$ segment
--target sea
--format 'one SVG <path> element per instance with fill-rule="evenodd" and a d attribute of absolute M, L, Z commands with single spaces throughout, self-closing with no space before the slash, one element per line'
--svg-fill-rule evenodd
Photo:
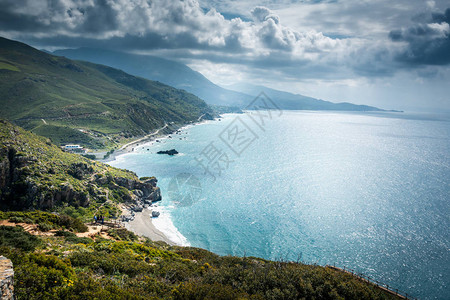
<path fill-rule="evenodd" d="M 157 208 L 162 214 L 154 220 L 155 226 L 178 244 L 203 248 L 222 255 L 253 256 L 274 260 L 297 261 L 312 264 L 333 265 L 360 273 L 409 295 L 421 299 L 450 299 L 450 117 L 441 115 L 385 112 L 372 113 L 291 111 L 248 111 L 242 114 L 227 114 L 218 119 L 184 127 L 177 132 L 156 141 L 136 146 L 133 152 L 119 156 L 109 164 L 136 172 L 138 176 L 156 176 L 163 198 Z M 180 153 L 172 156 L 156 152 L 175 149 Z"/>

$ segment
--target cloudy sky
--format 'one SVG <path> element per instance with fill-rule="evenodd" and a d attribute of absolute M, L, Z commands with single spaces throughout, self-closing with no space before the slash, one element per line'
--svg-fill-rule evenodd
<path fill-rule="evenodd" d="M 28 43 L 38 48 L 54 49 L 87 46 L 163 56 L 185 63 L 219 85 L 226 85 L 241 82 L 261 85 L 333 101 L 347 101 L 378 106 L 383 108 L 419 111 L 435 111 L 450 110 L 450 0 L 423 1 L 419 0 L 283 0 L 277 1 L 221 0 L 0 0 L 0 35 Z"/>

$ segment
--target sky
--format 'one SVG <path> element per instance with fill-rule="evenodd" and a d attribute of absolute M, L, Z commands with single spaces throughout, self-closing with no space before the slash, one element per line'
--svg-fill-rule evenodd
<path fill-rule="evenodd" d="M 450 0 L 421 1 L 417 0 L 282 0 L 278 1 L 224 0 L 59 0 L 0 0 L 0 36 L 24 42 L 37 48 L 51 50 L 64 48 L 95 47 L 135 53 L 156 55 L 179 61 L 200 72 L 215 83 L 224 86 L 239 83 L 255 84 L 336 102 L 345 101 L 407 111 L 450 111 Z"/>

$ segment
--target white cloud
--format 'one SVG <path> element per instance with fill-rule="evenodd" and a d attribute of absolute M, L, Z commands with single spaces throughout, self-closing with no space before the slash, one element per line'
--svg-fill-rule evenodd
<path fill-rule="evenodd" d="M 435 23 L 427 24 L 428 27 L 432 30 L 433 34 L 432 38 L 445 38 L 450 32 L 450 27 L 448 23 L 443 22 L 441 23 Z"/>

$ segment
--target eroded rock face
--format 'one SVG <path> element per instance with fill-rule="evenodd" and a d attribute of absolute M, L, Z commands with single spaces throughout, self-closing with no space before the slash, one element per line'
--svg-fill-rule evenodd
<path fill-rule="evenodd" d="M 94 171 L 92 167 L 87 165 L 86 163 L 75 163 L 71 165 L 67 173 L 77 179 L 81 180 L 88 176 L 92 175 Z"/>
<path fill-rule="evenodd" d="M 113 180 L 118 185 L 126 188 L 133 191 L 134 195 L 137 197 L 136 201 L 144 202 L 145 200 L 149 200 L 153 202 L 160 201 L 161 199 L 161 192 L 159 187 L 157 187 L 157 178 L 151 178 L 144 181 L 136 180 L 132 180 L 118 177 Z"/>
<path fill-rule="evenodd" d="M 159 187 L 155 187 L 152 193 L 146 198 L 145 199 L 151 200 L 153 202 L 160 201 L 162 199 L 161 192 Z"/>
<path fill-rule="evenodd" d="M 133 190 L 136 184 L 136 182 L 137 181 L 126 178 L 120 177 L 115 177 L 117 178 L 112 178 L 112 182 L 113 181 L 118 185 L 126 188 L 130 190 Z"/>

